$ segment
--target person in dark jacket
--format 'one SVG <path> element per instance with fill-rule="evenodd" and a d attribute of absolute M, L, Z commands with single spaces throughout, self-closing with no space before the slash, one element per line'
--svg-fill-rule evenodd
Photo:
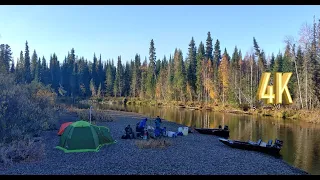
<path fill-rule="evenodd" d="M 125 135 L 122 136 L 122 139 L 134 139 L 134 134 L 131 127 L 130 126 L 129 124 L 125 129 Z"/>
<path fill-rule="evenodd" d="M 155 120 L 155 126 L 156 128 L 160 128 L 162 121 L 161 123 L 161 119 L 158 115 L 157 118 Z"/>

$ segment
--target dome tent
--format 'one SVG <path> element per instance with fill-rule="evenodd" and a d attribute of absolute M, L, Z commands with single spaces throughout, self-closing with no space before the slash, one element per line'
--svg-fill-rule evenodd
<path fill-rule="evenodd" d="M 71 124 L 67 127 L 65 129 L 63 133 L 60 137 L 60 141 L 58 146 L 55 148 L 62 150 L 66 153 L 73 152 L 88 152 L 92 151 L 94 152 L 98 152 L 103 145 L 116 143 L 114 142 L 117 142 L 111 137 L 109 128 L 102 126 L 96 126 L 89 123 L 85 121 L 78 121 Z"/>
<path fill-rule="evenodd" d="M 67 123 L 63 123 L 60 127 L 60 128 L 58 132 L 58 136 L 61 136 L 66 128 L 71 124 L 74 122 L 65 122 Z"/>

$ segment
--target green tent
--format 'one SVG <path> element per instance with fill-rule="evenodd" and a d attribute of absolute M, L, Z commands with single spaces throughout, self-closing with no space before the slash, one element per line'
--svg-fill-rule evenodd
<path fill-rule="evenodd" d="M 60 141 L 58 146 L 55 148 L 62 150 L 67 153 L 70 152 L 89 152 L 91 151 L 98 152 L 102 146 L 108 144 L 112 144 L 116 142 L 111 136 L 110 134 L 110 130 L 106 127 L 102 126 L 96 126 L 89 123 L 85 121 L 78 121 L 71 124 L 65 129 L 63 133 L 60 137 Z"/>

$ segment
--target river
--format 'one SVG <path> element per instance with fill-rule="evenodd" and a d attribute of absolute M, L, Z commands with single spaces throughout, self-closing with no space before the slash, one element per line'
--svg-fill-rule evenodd
<path fill-rule="evenodd" d="M 162 118 L 174 122 L 188 126 L 193 126 L 205 128 L 216 128 L 220 125 L 228 125 L 230 130 L 230 139 L 240 140 L 245 141 L 249 140 L 256 141 L 261 138 L 265 142 L 272 138 L 273 142 L 277 138 L 284 141 L 284 144 L 281 151 L 281 155 L 285 161 L 294 166 L 304 170 L 313 175 L 320 175 L 320 125 L 312 124 L 295 120 L 285 120 L 276 118 L 234 114 L 209 111 L 192 110 L 181 108 L 146 106 L 137 106 L 129 105 L 125 106 L 112 104 L 114 105 L 100 105 L 100 108 L 106 109 L 127 111 L 139 113 L 147 116 L 154 117 L 158 115 Z"/>

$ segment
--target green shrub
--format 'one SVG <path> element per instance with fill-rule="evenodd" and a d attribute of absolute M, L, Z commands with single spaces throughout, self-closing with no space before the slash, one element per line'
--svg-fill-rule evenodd
<path fill-rule="evenodd" d="M 30 83 L 32 84 L 16 84 L 12 75 L 5 74 L 0 74 L 0 143 L 6 144 L 14 142 L 18 140 L 24 139 L 26 137 L 30 137 L 30 138 L 39 136 L 41 131 L 46 130 L 57 129 L 57 122 L 55 116 L 57 114 L 55 106 L 56 95 L 53 91 L 49 86 L 43 86 L 42 84 L 35 82 Z"/>

